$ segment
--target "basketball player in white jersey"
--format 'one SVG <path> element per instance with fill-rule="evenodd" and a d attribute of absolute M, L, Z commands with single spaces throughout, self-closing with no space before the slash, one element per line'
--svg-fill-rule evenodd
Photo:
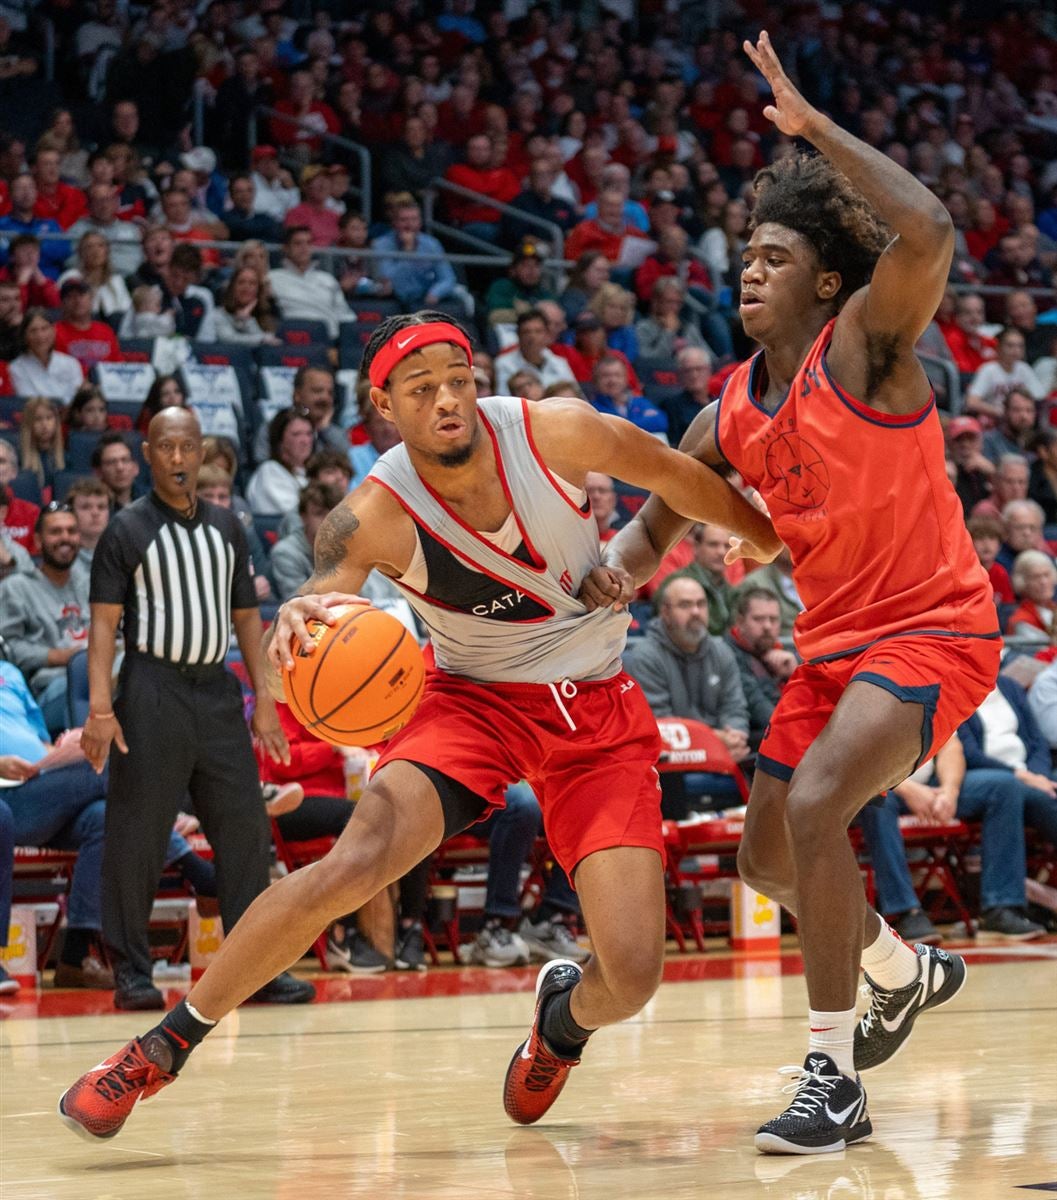
<path fill-rule="evenodd" d="M 382 456 L 366 481 L 327 517 L 315 540 L 315 574 L 278 614 L 268 651 L 277 682 L 298 648 L 315 649 L 305 625 L 350 601 L 374 567 L 401 589 L 431 632 L 437 662 L 413 719 L 390 742 L 342 837 L 325 860 L 285 877 L 256 900 L 227 938 L 211 968 L 163 1021 L 78 1080 L 62 1097 L 59 1112 L 67 1126 L 93 1139 L 116 1135 L 136 1102 L 172 1082 L 193 1048 L 222 1017 L 301 956 L 331 920 L 359 907 L 452 836 L 502 804 L 506 785 L 524 777 L 539 795 L 551 848 L 579 892 L 594 951 L 585 968 L 561 959 L 540 972 L 533 1027 L 508 1068 L 503 1103 L 513 1121 L 532 1123 L 551 1107 L 593 1030 L 631 1016 L 649 1000 L 660 981 L 666 933 L 656 725 L 636 683 L 620 669 L 629 616 L 606 606 L 590 613 L 576 597 L 584 576 L 601 561 L 597 531 L 583 487 L 586 471 L 601 471 L 658 494 L 685 517 L 725 526 L 746 540 L 761 562 L 775 557 L 781 545 L 767 519 L 714 472 L 625 422 L 568 398 L 534 405 L 512 398 L 477 400 L 468 337 L 443 314 L 425 312 L 391 319 L 377 329 L 364 353 L 373 405 L 401 434 L 402 443 Z"/>

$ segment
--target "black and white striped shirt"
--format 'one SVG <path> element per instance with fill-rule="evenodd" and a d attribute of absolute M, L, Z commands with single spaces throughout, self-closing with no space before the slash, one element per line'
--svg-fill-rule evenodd
<path fill-rule="evenodd" d="M 229 647 L 232 609 L 257 608 L 257 599 L 250 572 L 247 542 L 236 514 L 200 499 L 194 519 L 187 519 L 152 492 L 115 515 L 100 538 L 93 557 L 90 596 L 91 603 L 120 604 L 125 608 L 122 624 L 126 648 L 147 656 L 183 665 L 204 665 L 222 662 Z"/>

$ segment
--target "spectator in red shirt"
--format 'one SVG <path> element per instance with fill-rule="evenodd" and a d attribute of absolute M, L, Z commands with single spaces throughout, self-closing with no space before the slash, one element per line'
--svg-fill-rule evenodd
<path fill-rule="evenodd" d="M 22 312 L 32 307 L 59 308 L 59 294 L 54 282 L 45 275 L 40 267 L 41 247 L 39 239 L 31 234 L 19 234 L 9 242 L 9 264 L 0 270 L 0 280 L 16 283 L 20 290 Z"/>
<path fill-rule="evenodd" d="M 954 325 L 943 330 L 944 336 L 959 371 L 963 377 L 973 375 L 983 363 L 997 358 L 997 345 L 996 340 L 978 332 L 985 321 L 984 302 L 980 296 L 973 293 L 960 295 L 956 303 Z"/>
<path fill-rule="evenodd" d="M 567 258 L 576 260 L 588 251 L 599 250 L 612 264 L 619 261 L 622 244 L 626 238 L 643 238 L 645 234 L 624 218 L 624 196 L 618 191 L 606 190 L 598 195 L 598 215 L 593 219 L 582 221 L 573 228 L 565 242 L 565 253 Z"/>
<path fill-rule="evenodd" d="M 18 570 L 18 558 L 9 549 L 5 556 L 5 541 L 19 545 L 29 554 L 37 553 L 34 530 L 41 510 L 37 505 L 14 496 L 10 488 L 0 482 L 0 578 L 4 577 L 13 569 Z M 7 456 L 15 456 L 14 447 L 3 441 L 0 445 L 0 459 L 6 460 Z"/>
<path fill-rule="evenodd" d="M 460 82 L 453 86 L 449 97 L 439 105 L 437 123 L 434 135 L 436 140 L 455 146 L 463 145 L 469 137 L 473 137 L 485 132 L 486 106 L 479 101 L 475 89 L 470 85 Z"/>
<path fill-rule="evenodd" d="M 986 572 L 993 589 L 996 604 L 1008 604 L 1016 601 L 1011 580 L 1009 574 L 1004 566 L 997 562 L 997 555 L 1003 541 L 1003 527 L 999 518 L 989 515 L 977 515 L 970 517 L 966 524 L 979 560 Z"/>
<path fill-rule="evenodd" d="M 640 382 L 632 364 L 623 353 L 608 346 L 605 327 L 599 317 L 592 311 L 585 311 L 573 320 L 574 341 L 572 345 L 554 343 L 550 348 L 568 361 L 576 381 L 582 384 L 591 382 L 595 367 L 603 356 L 618 359 L 625 365 L 629 388 L 636 394 L 641 391 Z"/>
<path fill-rule="evenodd" d="M 123 357 L 114 331 L 107 323 L 92 320 L 92 291 L 90 285 L 78 276 L 67 278 L 60 289 L 63 316 L 55 323 L 55 349 L 76 358 L 86 373 L 98 362 L 111 362 L 122 361 Z"/>
<path fill-rule="evenodd" d="M 586 206 L 596 201 L 604 186 L 602 177 L 609 160 L 609 152 L 601 141 L 585 142 L 584 148 L 566 163 L 566 174 L 579 192 L 581 206 Z"/>
<path fill-rule="evenodd" d="M 316 98 L 313 77 L 306 71 L 299 70 L 292 73 L 290 80 L 289 98 L 277 101 L 275 107 L 276 111 L 305 124 L 273 118 L 270 124 L 270 142 L 280 147 L 295 147 L 303 151 L 306 158 L 314 158 L 322 152 L 323 142 L 320 134 L 328 133 L 337 135 L 340 131 L 340 122 L 334 110 L 326 103 Z"/>
<path fill-rule="evenodd" d="M 339 214 L 326 203 L 331 193 L 327 168 L 316 163 L 303 168 L 300 181 L 302 202 L 288 211 L 284 219 L 285 226 L 305 226 L 311 231 L 313 246 L 333 246 L 339 239 Z"/>
<path fill-rule="evenodd" d="M 658 248 L 637 270 L 634 277 L 634 285 L 637 296 L 644 303 L 649 303 L 652 299 L 656 282 L 660 277 L 676 277 L 689 290 L 696 288 L 707 294 L 706 303 L 711 299 L 712 283 L 707 268 L 699 261 L 688 257 L 688 236 L 681 227 L 676 226 L 660 234 Z"/>
<path fill-rule="evenodd" d="M 996 247 L 1002 237 L 1008 230 L 1009 224 L 1005 217 L 998 213 L 993 202 L 982 197 L 976 200 L 972 209 L 972 227 L 966 231 L 965 238 L 967 247 L 973 259 L 982 263 L 989 251 Z"/>
<path fill-rule="evenodd" d="M 471 137 L 466 144 L 466 162 L 450 167 L 445 176 L 452 183 L 508 205 L 520 192 L 520 183 L 514 172 L 497 162 L 495 142 L 487 134 L 478 134 Z M 502 214 L 497 209 L 465 197 L 448 195 L 448 208 L 452 221 L 468 233 L 493 242 L 498 234 Z"/>
<path fill-rule="evenodd" d="M 35 215 L 41 218 L 54 220 L 63 231 L 67 229 L 87 213 L 87 199 L 84 191 L 63 182 L 60 177 L 60 167 L 61 157 L 58 150 L 39 149 L 35 156 L 32 171 L 37 189 L 37 198 L 33 210 Z"/>

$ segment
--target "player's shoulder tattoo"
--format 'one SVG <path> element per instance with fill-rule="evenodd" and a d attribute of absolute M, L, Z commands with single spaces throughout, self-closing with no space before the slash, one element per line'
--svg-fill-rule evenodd
<path fill-rule="evenodd" d="M 345 504 L 340 504 L 328 514 L 317 533 L 314 544 L 315 574 L 316 579 L 332 577 L 337 574 L 345 560 L 348 540 L 360 527 L 359 518 Z"/>

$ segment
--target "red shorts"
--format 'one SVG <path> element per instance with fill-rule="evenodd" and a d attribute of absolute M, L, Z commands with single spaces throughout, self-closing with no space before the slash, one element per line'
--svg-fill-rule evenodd
<path fill-rule="evenodd" d="M 622 846 L 648 847 L 663 855 L 659 781 L 656 769 L 661 746 L 657 725 L 637 683 L 623 672 L 606 681 L 552 685 L 479 683 L 439 671 L 430 671 L 421 701 L 411 722 L 388 742 L 375 770 L 396 759 L 417 762 L 450 776 L 495 807 L 504 806 L 506 786 L 524 779 L 531 785 L 541 806 L 546 835 L 556 859 L 570 877 L 582 859 L 599 850 Z"/>
<path fill-rule="evenodd" d="M 757 757 L 757 768 L 787 782 L 810 745 L 821 732 L 849 683 L 857 679 L 877 685 L 901 700 L 923 705 L 922 751 L 916 767 L 931 758 L 973 713 L 995 686 L 1002 649 L 1002 640 L 925 634 L 882 639 L 860 653 L 827 661 L 802 663 L 792 674 L 773 713 Z"/>

